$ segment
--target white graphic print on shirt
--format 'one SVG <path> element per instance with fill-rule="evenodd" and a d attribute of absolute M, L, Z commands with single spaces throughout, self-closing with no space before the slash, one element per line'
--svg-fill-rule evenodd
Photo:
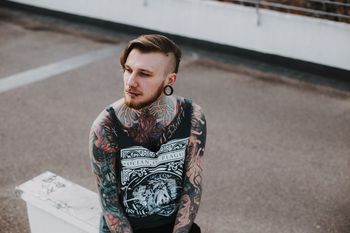
<path fill-rule="evenodd" d="M 188 138 L 183 138 L 170 141 L 162 146 L 158 152 L 153 152 L 143 147 L 137 146 L 122 149 L 120 153 L 121 157 L 121 185 L 123 196 L 123 203 L 127 214 L 132 217 L 144 217 L 156 214 L 163 216 L 170 216 L 176 209 L 176 199 L 181 195 L 182 181 L 182 177 L 186 150 L 188 143 Z"/>

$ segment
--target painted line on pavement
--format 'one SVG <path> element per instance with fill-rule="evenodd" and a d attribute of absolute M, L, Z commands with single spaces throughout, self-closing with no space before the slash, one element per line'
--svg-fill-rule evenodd
<path fill-rule="evenodd" d="M 120 51 L 122 47 L 116 46 L 106 48 L 87 53 L 74 57 L 40 67 L 23 72 L 0 79 L 0 93 L 14 89 L 35 82 L 46 79 L 51 78 L 63 73 L 83 66 L 97 61 L 117 55 Z"/>

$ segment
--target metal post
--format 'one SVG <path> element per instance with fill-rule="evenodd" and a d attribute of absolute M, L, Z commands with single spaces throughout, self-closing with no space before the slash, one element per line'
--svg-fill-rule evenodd
<path fill-rule="evenodd" d="M 257 26 L 260 26 L 261 23 L 260 18 L 260 10 L 259 12 L 260 6 L 260 0 L 256 0 L 256 7 L 257 21 Z"/>

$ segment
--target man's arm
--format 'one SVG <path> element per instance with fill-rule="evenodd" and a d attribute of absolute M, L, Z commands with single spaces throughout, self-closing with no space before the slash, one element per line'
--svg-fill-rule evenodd
<path fill-rule="evenodd" d="M 198 211 L 200 203 L 201 197 L 202 188 L 201 184 L 202 178 L 202 158 L 204 153 L 206 140 L 206 121 L 203 113 L 198 105 L 194 105 L 191 123 L 191 134 L 189 140 L 189 144 L 187 153 L 184 182 L 183 192 L 180 200 L 180 204 L 176 219 L 174 228 L 172 233 L 188 233 L 193 223 Z"/>
<path fill-rule="evenodd" d="M 114 166 L 116 157 L 115 155 L 118 150 L 116 145 L 111 138 L 111 130 L 100 126 L 95 127 L 93 126 L 90 133 L 89 150 L 92 168 L 94 175 L 95 175 L 100 198 L 103 215 L 111 233 L 132 233 L 132 229 L 128 220 L 124 214 L 120 205 L 117 191 L 119 187 L 117 185 L 117 180 Z"/>

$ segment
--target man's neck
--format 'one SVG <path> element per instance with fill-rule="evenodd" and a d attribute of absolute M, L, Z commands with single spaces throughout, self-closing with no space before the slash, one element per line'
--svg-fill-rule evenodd
<path fill-rule="evenodd" d="M 133 127 L 139 127 L 143 128 L 143 122 L 147 122 L 152 124 L 153 127 L 155 124 L 159 124 L 162 126 L 166 126 L 172 121 L 176 114 L 177 110 L 177 98 L 173 96 L 161 96 L 161 97 L 149 105 L 144 107 L 140 109 L 136 109 L 126 106 L 128 105 L 123 104 L 119 110 L 117 114 L 118 118 L 124 126 L 128 128 Z"/>

